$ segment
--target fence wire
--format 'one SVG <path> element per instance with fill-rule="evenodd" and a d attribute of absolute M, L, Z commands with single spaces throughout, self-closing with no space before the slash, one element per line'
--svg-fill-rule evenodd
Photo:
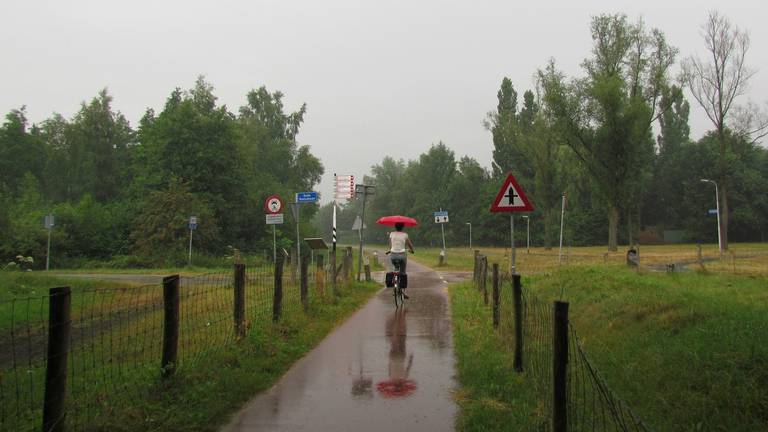
<path fill-rule="evenodd" d="M 566 393 L 567 391 L 568 431 L 652 432 L 652 431 L 608 385 L 589 358 L 582 346 L 575 328 L 569 324 L 569 342 Z M 538 431 L 548 431 L 552 429 L 554 344 L 554 309 L 552 303 L 543 300 L 523 286 L 521 292 L 522 326 L 522 345 L 523 371 L 529 377 L 538 397 L 537 413 L 545 420 L 533 428 Z M 513 280 L 508 274 L 499 274 L 499 321 L 498 330 L 507 349 L 514 350 L 515 342 Z M 474 280 L 482 296 L 483 281 L 492 291 L 492 279 L 479 276 Z M 477 265 L 483 267 L 488 261 L 480 258 Z M 482 275 L 484 269 L 480 268 L 476 275 Z M 493 306 L 491 301 L 489 307 L 490 312 Z"/>
<path fill-rule="evenodd" d="M 162 284 L 115 288 L 85 288 L 72 291 L 69 342 L 66 377 L 66 416 L 61 419 L 69 430 L 108 430 L 114 412 L 135 408 L 139 411 L 145 400 L 159 397 L 165 384 L 161 377 L 164 328 L 164 301 Z M 41 431 L 46 376 L 50 295 L 0 301 L 0 431 Z M 238 338 L 234 317 L 234 271 L 222 271 L 191 277 L 181 277 L 179 285 L 179 313 L 177 374 L 194 373 L 196 368 L 207 367 L 206 360 L 235 342 Z M 273 323 L 274 265 L 255 265 L 246 267 L 244 290 L 246 333 Z M 283 273 L 282 317 L 303 313 L 298 274 L 293 278 L 287 264 Z M 309 265 L 307 279 L 309 305 L 322 301 L 329 293 L 323 278 L 324 270 Z M 162 419 L 153 419 L 153 425 L 162 427 Z"/>

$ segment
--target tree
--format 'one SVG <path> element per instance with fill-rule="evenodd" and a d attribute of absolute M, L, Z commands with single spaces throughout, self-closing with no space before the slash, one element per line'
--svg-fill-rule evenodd
<path fill-rule="evenodd" d="M 68 173 L 71 177 L 61 180 L 69 182 L 67 188 L 70 193 L 68 200 L 78 200 L 85 194 L 92 194 L 95 199 L 102 203 L 115 199 L 121 189 L 127 164 L 125 155 L 128 145 L 132 140 L 133 132 L 122 113 L 112 111 L 112 98 L 104 88 L 88 104 L 82 103 L 80 110 L 66 129 L 65 145 L 69 154 L 67 161 L 71 166 Z"/>
<path fill-rule="evenodd" d="M 532 94 L 525 93 L 525 104 L 523 110 L 518 115 L 517 108 L 517 94 L 510 79 L 505 77 L 502 81 L 497 97 L 498 102 L 496 112 L 488 113 L 484 125 L 492 134 L 494 147 L 493 154 L 493 160 L 501 169 L 493 167 L 494 174 L 499 175 L 513 171 L 520 182 L 525 183 L 533 177 L 533 170 L 530 164 L 530 158 L 521 138 L 521 127 L 530 128 L 535 109 L 533 105 Z"/>
<path fill-rule="evenodd" d="M 210 205 L 215 217 L 221 223 L 223 240 L 227 244 L 239 245 L 245 238 L 239 230 L 241 217 L 240 210 L 246 197 L 244 193 L 245 175 L 242 154 L 237 143 L 238 136 L 234 117 L 227 110 L 225 106 L 217 106 L 211 85 L 200 76 L 192 89 L 186 92 L 177 89 L 171 93 L 162 112 L 155 118 L 148 114 L 143 120 L 140 133 L 142 149 L 140 161 L 141 169 L 140 183 L 142 187 L 157 190 L 165 190 L 177 179 L 186 185 L 191 192 Z"/>
<path fill-rule="evenodd" d="M 712 10 L 702 28 L 702 34 L 709 59 L 705 61 L 696 56 L 688 57 L 683 64 L 683 78 L 692 95 L 704 110 L 707 116 L 714 125 L 719 146 L 718 169 L 718 182 L 720 195 L 722 252 L 728 249 L 729 199 L 730 185 L 728 179 L 727 162 L 729 149 L 726 134 L 727 123 L 737 97 L 745 93 L 749 80 L 756 72 L 745 64 L 745 60 L 750 44 L 749 35 L 731 23 L 728 18 Z"/>
<path fill-rule="evenodd" d="M 134 245 L 133 252 L 141 256 L 157 260 L 166 259 L 170 256 L 185 256 L 189 234 L 188 227 L 188 216 L 193 215 L 198 217 L 199 224 L 195 234 L 197 249 L 215 253 L 221 246 L 221 242 L 218 222 L 211 207 L 200 194 L 193 193 L 190 187 L 178 178 L 172 178 L 164 190 L 151 193 L 144 207 L 134 221 L 134 228 L 130 235 Z"/>
<path fill-rule="evenodd" d="M 676 50 L 668 46 L 663 34 L 657 30 L 647 31 L 643 23 L 629 24 L 625 15 L 602 15 L 592 19 L 593 56 L 582 63 L 587 77 L 566 82 L 564 75 L 556 70 L 553 62 L 539 72 L 539 80 L 544 91 L 544 102 L 556 120 L 556 126 L 590 175 L 609 207 L 608 250 L 617 250 L 620 211 L 625 211 L 630 242 L 639 210 L 640 199 L 645 183 L 651 176 L 650 167 L 654 152 L 650 125 L 669 107 L 659 107 L 659 101 L 662 90 L 667 84 L 667 74 L 676 54 Z"/>
<path fill-rule="evenodd" d="M 25 173 L 30 173 L 38 179 L 43 176 L 43 170 L 45 166 L 45 153 L 41 142 L 36 135 L 30 133 L 24 107 L 7 113 L 5 122 L 0 128 L 0 184 L 6 184 L 14 193 L 20 186 Z"/>

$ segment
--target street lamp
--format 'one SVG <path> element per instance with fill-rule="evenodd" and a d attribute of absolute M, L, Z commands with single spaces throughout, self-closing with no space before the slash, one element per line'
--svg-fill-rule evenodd
<path fill-rule="evenodd" d="M 530 251 L 530 219 L 528 215 L 524 215 L 522 216 L 525 220 L 526 218 L 527 228 L 527 252 L 529 255 Z"/>
<path fill-rule="evenodd" d="M 714 180 L 704 179 L 700 179 L 701 182 L 711 183 L 715 186 L 716 198 L 717 225 L 719 251 L 722 255 L 723 249 L 722 238 L 720 220 L 719 197 L 718 185 Z"/>
<path fill-rule="evenodd" d="M 465 224 L 469 226 L 469 245 L 470 251 L 472 248 L 472 226 L 471 222 L 466 222 Z"/>

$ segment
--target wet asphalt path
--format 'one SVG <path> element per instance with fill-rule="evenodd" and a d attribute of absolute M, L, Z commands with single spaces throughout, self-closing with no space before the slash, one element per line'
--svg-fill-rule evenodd
<path fill-rule="evenodd" d="M 410 298 L 403 309 L 396 310 L 390 290 L 384 289 L 289 370 L 272 388 L 254 397 L 222 430 L 227 432 L 242 431 L 453 431 L 457 408 L 452 398 L 455 373 L 451 321 L 445 280 L 434 271 L 409 259 L 408 268 Z"/>

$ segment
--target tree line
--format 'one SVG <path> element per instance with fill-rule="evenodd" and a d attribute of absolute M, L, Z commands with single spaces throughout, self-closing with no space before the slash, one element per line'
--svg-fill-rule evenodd
<path fill-rule="evenodd" d="M 31 256 L 41 261 L 45 256 L 47 235 L 42 225 L 45 214 L 55 215 L 53 261 L 62 265 L 76 265 L 86 260 L 112 261 L 116 265 L 173 265 L 185 263 L 189 216 L 197 216 L 199 223 L 194 235 L 196 253 L 221 254 L 231 247 L 246 251 L 271 250 L 271 230 L 264 225 L 262 205 L 269 193 L 289 196 L 297 191 L 311 190 L 323 173 L 323 164 L 304 146 L 295 140 L 306 113 L 306 104 L 294 112 L 286 112 L 280 91 L 270 92 L 264 87 L 247 92 L 245 104 L 236 113 L 218 103 L 211 84 L 200 77 L 189 90 L 173 89 L 160 112 L 148 108 L 135 129 L 112 105 L 113 99 L 105 89 L 88 102 L 84 102 L 71 120 L 57 114 L 38 124 L 29 124 L 23 107 L 7 114 L 0 130 L 0 257 L 8 260 L 17 255 Z M 293 228 L 278 226 L 282 246 L 289 247 Z M 315 206 L 305 206 L 303 213 L 311 217 Z M 312 230 L 308 223 L 301 230 Z"/>
<path fill-rule="evenodd" d="M 408 214 L 421 220 L 423 225 L 412 233 L 417 242 L 440 246 L 440 227 L 432 221 L 433 211 L 448 210 L 451 222 L 445 225 L 448 246 L 468 245 L 470 223 L 475 244 L 508 245 L 508 217 L 490 214 L 488 210 L 508 171 L 513 173 L 537 209 L 531 216 L 533 243 L 550 248 L 557 240 L 564 194 L 566 203 L 565 244 L 578 245 L 608 244 L 609 250 L 616 250 L 619 244 L 660 243 L 666 233 L 684 241 L 717 243 L 717 218 L 707 211 L 716 208 L 714 182 L 718 185 L 724 250 L 729 238 L 738 241 L 765 241 L 768 231 L 768 151 L 758 143 L 768 130 L 765 111 L 751 104 L 736 106 L 736 98 L 744 93 L 754 72 L 745 63 L 750 37 L 718 12 L 711 12 L 702 29 L 709 58 L 702 60 L 693 56 L 682 60 L 680 77 L 671 76 L 680 55 L 660 30 L 647 27 L 643 21 L 631 22 L 624 14 L 598 15 L 591 20 L 592 52 L 582 62 L 583 76 L 567 77 L 553 59 L 536 72 L 535 87 L 520 95 L 509 78 L 503 78 L 497 94 L 497 108 L 486 116 L 485 125 L 493 139 L 493 169 L 487 170 L 471 157 L 458 158 L 443 142 L 433 146 L 416 160 L 406 162 L 388 157 L 372 168 L 372 175 L 364 180 L 378 187 L 366 219 L 368 241 L 386 242 L 386 229 L 374 226 L 375 219 L 382 214 Z M 696 142 L 690 138 L 689 117 L 692 105 L 685 98 L 684 88 L 688 88 L 715 128 Z M 346 230 L 360 210 L 359 201 L 340 206 L 339 227 Z M 317 228 L 328 230 L 331 207 L 327 206 L 318 212 Z M 525 229 L 517 229 L 518 240 L 525 239 Z"/>

